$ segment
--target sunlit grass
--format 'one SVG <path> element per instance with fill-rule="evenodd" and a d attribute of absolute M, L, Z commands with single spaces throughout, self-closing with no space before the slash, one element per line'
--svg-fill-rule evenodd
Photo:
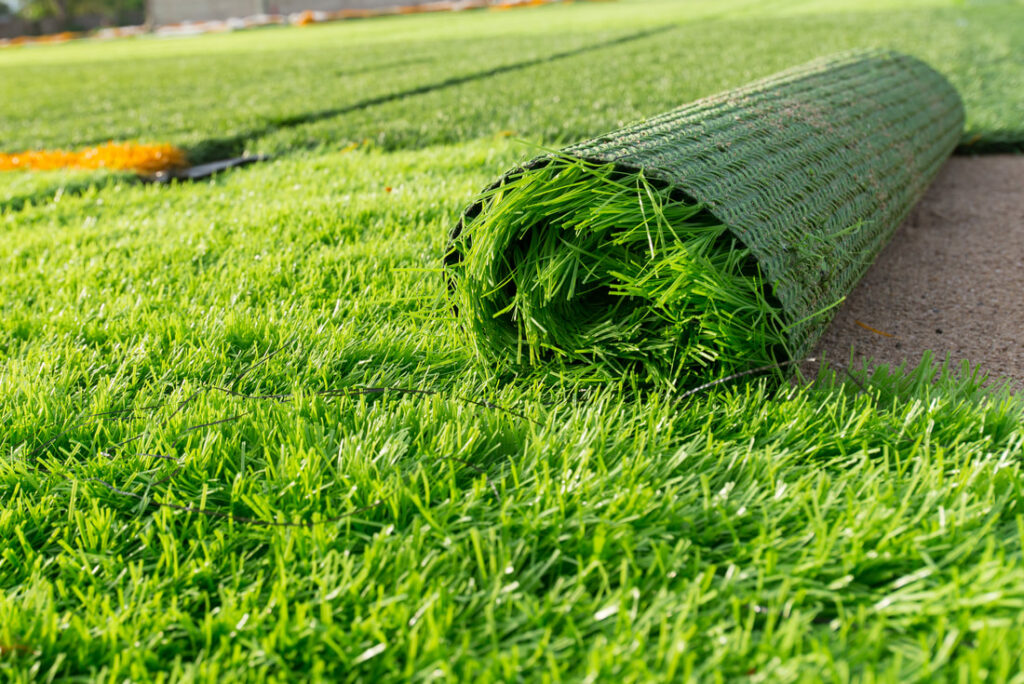
<path fill-rule="evenodd" d="M 1024 669 L 1024 404 L 969 373 L 930 361 L 912 372 L 804 369 L 804 384 L 743 377 L 691 395 L 617 378 L 580 385 L 495 375 L 448 307 L 442 262 L 452 225 L 478 189 L 531 152 L 490 134 L 513 129 L 533 142 L 608 130 L 618 122 L 806 60 L 828 37 L 830 50 L 906 37 L 966 87 L 977 129 L 1005 122 L 1017 110 L 1010 7 L 954 8 L 840 15 L 800 5 L 800 16 L 771 25 L 763 16 L 690 25 L 651 44 L 623 46 L 293 127 L 275 128 L 285 118 L 572 47 L 595 39 L 588 31 L 565 40 L 580 16 L 604 38 L 690 12 L 691 3 L 573 5 L 489 24 L 488 13 L 196 39 L 62 46 L 0 55 L 6 151 L 147 136 L 189 146 L 238 133 L 244 143 L 280 153 L 272 161 L 191 185 L 144 186 L 125 175 L 92 172 L 7 173 L 0 178 L 0 678 L 24 683 L 44 680 L 298 681 L 1007 680 Z M 622 276 L 613 326 L 632 314 L 625 303 L 633 295 L 672 305 L 672 279 L 643 279 L 714 261 L 710 272 L 756 297 L 757 275 L 743 266 L 743 246 L 717 251 L 724 235 L 717 222 L 638 178 L 606 178 L 626 230 L 609 230 L 606 215 L 581 213 L 571 191 L 550 198 L 588 229 L 566 263 L 543 262 L 564 253 L 553 241 L 527 244 L 488 268 L 539 264 L 544 288 L 513 303 L 549 322 L 576 311 L 567 302 L 597 277 L 578 275 L 595 264 Z M 528 360 L 531 344 L 568 369 L 608 354 L 586 329 L 552 341 L 513 320 L 494 346 Z M 654 345 L 640 338 L 635 361 L 650 374 L 663 373 Z M 676 230 L 690 228 L 693 248 L 656 268 L 653 255 L 671 257 Z M 701 355 L 735 353 L 700 340 Z M 529 15 L 548 22 L 531 38 Z M 593 170 L 560 170 L 592 182 Z"/>
<path fill-rule="evenodd" d="M 118 181 L 28 205 L 0 219 L 0 502 L 0 667 L 15 682 L 58 677 L 245 679 L 480 679 L 736 677 L 794 678 L 800 673 L 904 679 L 931 668 L 1002 676 L 1020 668 L 1024 563 L 1018 526 L 1024 411 L 1020 400 L 982 390 L 978 380 L 926 365 L 910 376 L 883 373 L 798 387 L 745 378 L 687 397 L 606 381 L 581 392 L 540 382 L 495 380 L 473 363 L 471 344 L 442 306 L 445 283 L 439 264 L 453 219 L 475 191 L 524 152 L 506 141 L 396 154 L 362 151 L 273 162 L 197 185 L 141 186 Z"/>

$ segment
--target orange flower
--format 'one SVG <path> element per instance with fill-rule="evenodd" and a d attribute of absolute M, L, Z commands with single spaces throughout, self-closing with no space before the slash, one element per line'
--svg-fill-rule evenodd
<path fill-rule="evenodd" d="M 0 170 L 49 170 L 65 168 L 127 170 L 145 174 L 154 174 L 161 171 L 188 166 L 184 151 L 172 145 L 166 144 L 147 145 L 131 143 L 111 143 L 81 150 L 77 152 L 57 150 L 28 151 L 8 154 L 0 153 Z"/>

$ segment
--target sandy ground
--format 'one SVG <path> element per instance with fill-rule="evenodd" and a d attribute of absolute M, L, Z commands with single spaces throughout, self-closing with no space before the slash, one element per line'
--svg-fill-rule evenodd
<path fill-rule="evenodd" d="M 1018 390 L 1024 388 L 1024 156 L 952 157 L 889 244 L 842 307 L 817 349 L 838 362 L 848 361 L 853 347 L 855 368 L 863 363 L 915 364 L 926 350 L 933 350 L 939 359 L 948 353 L 953 361 L 968 360 L 994 378 L 1009 378 Z"/>

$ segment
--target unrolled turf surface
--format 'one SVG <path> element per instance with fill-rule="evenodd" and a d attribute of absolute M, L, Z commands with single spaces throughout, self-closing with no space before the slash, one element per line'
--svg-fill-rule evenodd
<path fill-rule="evenodd" d="M 157 187 L 83 174 L 0 177 L 0 670 L 12 681 L 111 678 L 403 680 L 584 678 L 634 680 L 719 672 L 726 678 L 1009 678 L 1021 669 L 1022 533 L 1021 400 L 986 396 L 970 379 L 931 381 L 933 367 L 904 380 L 876 374 L 781 391 L 745 380 L 682 400 L 610 384 L 582 391 L 547 383 L 499 383 L 479 369 L 446 306 L 439 263 L 453 219 L 480 188 L 533 151 L 497 134 L 508 131 L 567 142 L 816 56 L 824 34 L 849 43 L 914 41 L 958 76 L 974 131 L 1008 125 L 1019 83 L 1018 62 L 1001 58 L 1015 32 L 1014 7 L 920 6 L 899 12 L 783 6 L 771 21 L 741 14 L 660 38 L 675 51 L 665 58 L 632 45 L 493 77 L 494 101 L 479 97 L 483 83 L 470 83 L 263 134 L 246 144 L 283 153 L 277 160 L 198 185 Z M 390 38 L 394 25 L 437 30 L 414 19 L 176 41 L 136 41 L 1 53 L 5 142 L 20 147 L 136 135 L 195 145 L 249 128 L 219 119 L 239 116 L 254 99 L 239 96 L 234 110 L 212 106 L 234 78 L 172 88 L 179 59 L 202 55 L 235 78 L 274 46 L 306 44 L 340 50 Z M 512 41 L 537 18 L 553 43 L 578 16 L 617 32 L 647 21 L 636 4 L 576 4 L 562 8 L 441 17 L 448 30 L 431 49 L 442 55 L 500 33 Z M 322 83 L 319 95 L 263 101 L 298 113 L 336 106 L 329 73 L 278 60 L 271 71 Z M 89 83 L 75 63 L 108 65 L 110 84 Z M 627 65 L 665 68 L 660 79 L 637 80 Z M 658 6 L 676 20 L 701 14 L 673 3 Z M 344 388 L 395 388 L 352 395 L 315 395 Z M 168 87 L 160 98 L 138 88 L 141 79 Z M 603 105 L 582 111 L 567 106 L 569 96 Z M 722 47 L 744 25 L 750 40 Z M 622 84 L 612 97 L 595 96 L 608 83 Z M 515 104 L 513 86 L 533 98 Z M 343 153 L 349 140 L 372 143 Z M 230 514 L 228 518 L 158 504 Z"/>

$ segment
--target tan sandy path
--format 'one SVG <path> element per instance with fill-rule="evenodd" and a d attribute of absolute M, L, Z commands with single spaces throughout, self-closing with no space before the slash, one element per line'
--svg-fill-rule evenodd
<path fill-rule="evenodd" d="M 966 359 L 994 377 L 1010 377 L 1019 389 L 1024 387 L 1024 155 L 952 157 L 927 192 L 843 306 L 818 347 L 829 358 L 845 362 L 853 345 L 856 367 L 869 358 L 875 363 L 915 364 L 928 348 L 941 360 L 948 352 L 954 361 Z M 860 327 L 856 321 L 894 336 L 888 338 Z"/>

